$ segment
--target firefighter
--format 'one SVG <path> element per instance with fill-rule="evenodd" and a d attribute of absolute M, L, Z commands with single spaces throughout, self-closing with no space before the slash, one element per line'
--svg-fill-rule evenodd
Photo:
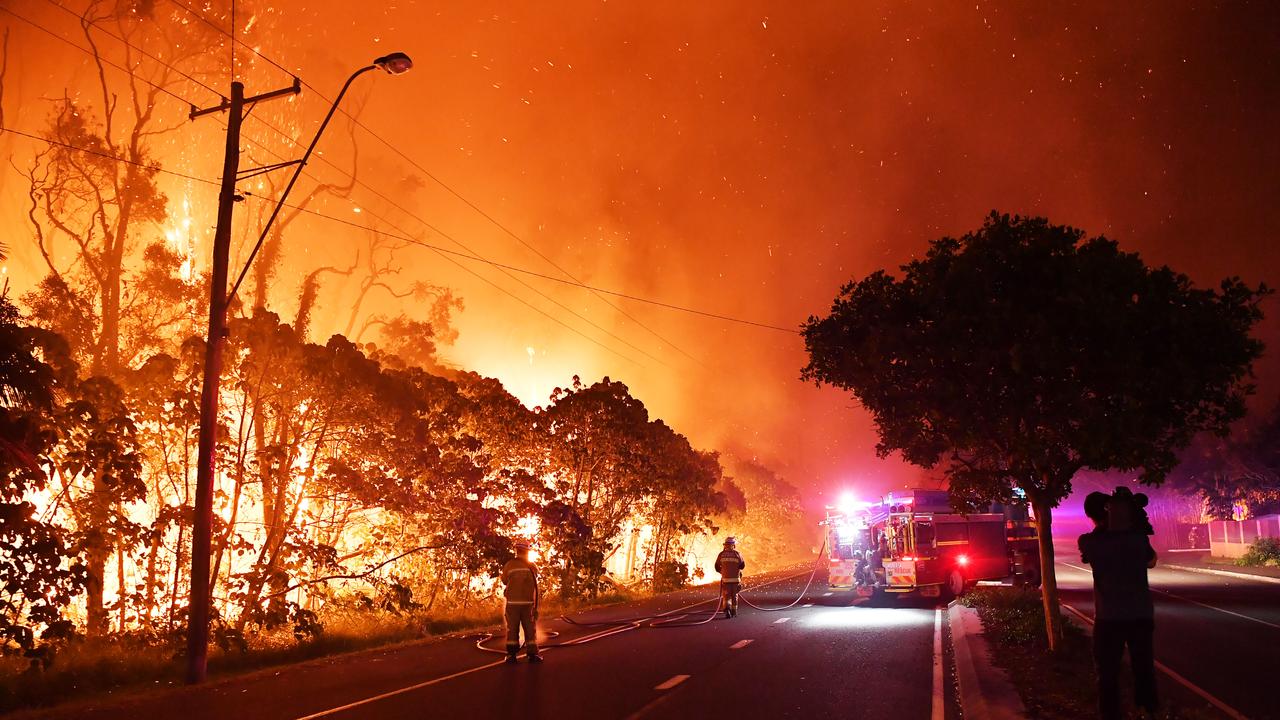
<path fill-rule="evenodd" d="M 529 558 L 530 544 L 526 541 L 516 541 L 515 546 L 516 556 L 504 565 L 501 575 L 504 586 L 507 663 L 515 663 L 520 646 L 520 633 L 523 628 L 526 657 L 530 663 L 541 663 L 543 659 L 538 652 L 536 624 L 538 617 L 540 597 L 537 568 Z"/>
<path fill-rule="evenodd" d="M 718 555 L 714 564 L 714 569 L 721 574 L 721 595 L 723 599 L 723 607 L 726 619 L 734 617 L 736 613 L 738 601 L 738 594 L 741 584 L 741 574 L 745 567 L 745 561 L 736 548 L 736 539 L 732 537 L 727 537 L 724 543 L 724 548 Z"/>

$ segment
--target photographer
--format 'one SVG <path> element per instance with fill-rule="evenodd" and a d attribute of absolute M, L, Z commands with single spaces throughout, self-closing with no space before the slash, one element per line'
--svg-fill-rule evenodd
<path fill-rule="evenodd" d="M 1134 679 L 1135 704 L 1153 717 L 1157 708 L 1153 647 L 1154 611 L 1146 571 L 1155 565 L 1156 554 L 1150 543 L 1151 526 L 1145 512 L 1146 496 L 1120 487 L 1106 501 L 1106 525 L 1078 538 L 1082 559 L 1092 567 L 1095 601 L 1094 656 L 1098 675 L 1100 716 L 1105 720 L 1121 717 L 1119 679 L 1125 647 L 1128 647 Z"/>

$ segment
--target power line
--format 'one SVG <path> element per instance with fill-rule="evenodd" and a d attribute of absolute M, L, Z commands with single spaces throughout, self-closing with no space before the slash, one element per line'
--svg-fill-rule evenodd
<path fill-rule="evenodd" d="M 451 186 L 347 111 L 339 107 L 339 112 L 349 118 L 352 122 L 441 187 L 503 232 L 531 251 L 570 280 L 589 288 L 582 281 Z M 192 8 L 181 0 L 169 0 L 206 24 L 231 38 L 232 44 L 239 43 L 251 52 L 282 71 L 293 76 L 297 75 L 249 44 L 239 40 Z M 601 297 L 601 300 L 628 319 L 696 363 L 702 365 L 701 361 L 608 299 Z M 332 102 L 322 91 L 304 80 L 302 84 L 323 100 Z"/>
<path fill-rule="evenodd" d="M 286 208 L 327 220 L 331 222 L 343 224 L 349 227 L 410 243 L 437 252 L 441 255 L 475 261 L 479 263 L 509 270 L 514 273 L 518 273 L 556 283 L 566 284 L 570 286 L 614 296 L 633 301 L 677 311 L 693 315 L 697 315 L 730 323 L 734 323 L 793 334 L 797 332 L 795 328 L 786 328 L 781 325 L 774 325 L 723 314 L 682 305 L 678 305 L 622 292 L 578 282 L 572 281 L 525 268 L 487 259 L 482 256 L 448 249 L 404 234 L 391 233 L 366 225 L 330 215 L 296 205 L 284 204 Z M 104 152 L 93 150 L 66 142 L 61 142 L 11 128 L 0 128 L 0 132 L 11 132 L 15 135 L 29 138 L 43 142 L 92 155 L 96 155 L 106 159 L 147 169 L 192 181 L 218 186 L 219 182 L 211 179 L 198 177 L 164 168 L 157 164 L 151 164 L 141 163 Z M 270 200 L 247 192 L 246 195 L 263 202 Z M 495 284 L 481 275 L 476 275 L 490 284 Z M 494 286 L 510 295 L 510 292 L 499 286 Z M 529 304 L 517 296 L 513 295 L 516 299 Z M 546 314 L 543 310 L 533 307 L 541 313 Z M 468 269 L 461 264 L 459 268 Z M 578 332 L 575 328 L 570 327 L 573 331 Z"/>
<path fill-rule="evenodd" d="M 128 69 L 102 57 L 98 53 L 80 46 L 44 27 L 5 8 L 0 8 L 78 50 L 123 72 L 177 99 L 190 107 L 195 106 L 189 101 L 146 79 L 138 76 Z M 168 174 L 219 186 L 218 182 L 163 169 L 157 165 L 153 166 L 129 160 L 105 153 L 56 141 L 17 131 L 12 131 L 16 134 L 109 159 L 155 170 Z M 536 307 L 502 287 L 466 267 L 458 265 L 462 269 L 476 276 L 515 299 L 605 349 L 632 363 L 643 367 L 643 365 L 627 355 L 605 345 L 579 331 L 561 320 Z M 522 282 L 535 292 L 601 330 L 658 362 L 665 365 L 660 359 L 625 341 L 534 288 Z M 146 53 L 123 38 L 107 32 L 114 38 L 125 45 L 141 53 Z M 181 74 L 186 74 L 160 59 L 148 54 L 148 55 L 164 66 Z M 74 14 L 69 10 L 62 8 L 69 13 Z"/>
<path fill-rule="evenodd" d="M 191 82 L 221 98 L 225 98 L 224 94 L 204 82 L 185 72 L 155 55 L 135 45 L 101 25 L 96 20 L 92 20 L 85 16 L 79 15 L 74 11 L 64 6 L 56 0 L 44 0 L 48 3 L 70 15 L 80 21 L 85 22 L 126 46 L 172 70 Z"/>
<path fill-rule="evenodd" d="M 99 151 L 6 127 L 0 127 L 0 132 L 6 132 L 68 149 L 143 168 L 160 173 L 215 186 L 219 185 L 218 181 L 203 178 L 167 169 L 157 164 L 151 164 L 135 161 L 105 152 Z"/>
<path fill-rule="evenodd" d="M 590 285 L 577 280 L 560 278 L 524 268 L 488 259 L 475 253 L 459 241 L 360 180 L 348 174 L 359 184 L 415 219 L 439 235 L 464 248 L 465 252 L 458 252 L 430 244 L 407 235 L 397 235 L 298 206 L 286 205 L 286 207 L 378 234 L 402 240 L 447 255 L 460 257 L 502 269 L 543 279 L 603 294 L 709 318 L 791 333 L 797 332 L 788 328 L 683 306 Z M 160 173 L 215 186 L 220 184 L 216 181 L 167 169 L 156 163 L 150 164 L 134 161 L 107 153 L 59 141 L 10 128 L 0 128 L 0 131 L 6 131 L 20 136 L 115 161 L 149 169 Z M 129 69 L 104 58 L 100 58 L 97 54 L 18 14 L 6 7 L 0 6 L 0 9 L 80 51 L 92 56 L 189 106 L 190 101 L 149 80 L 136 75 Z M 228 34 L 178 0 L 170 0 L 224 34 Z M 241 41 L 232 38 L 275 66 L 287 72 L 286 68 L 268 58 Z M 277 133 L 297 144 L 288 134 L 259 118 L 255 118 Z M 193 80 L 181 71 L 153 55 L 147 55 L 169 68 Z M 115 39 L 140 52 L 145 52 L 127 41 L 108 32 Z M 506 293 L 512 294 L 508 291 L 482 276 L 477 276 Z M 343 171 L 321 154 L 320 158 L 341 172 Z M 352 121 L 372 134 L 370 130 L 348 114 Z M 398 149 L 375 135 L 379 140 L 398 153 Z M 525 304 L 530 304 L 515 296 L 511 295 Z M 317 90 L 316 95 L 323 97 Z M 547 314 L 535 307 L 542 314 Z M 405 156 L 405 160 L 413 160 Z"/>
<path fill-rule="evenodd" d="M 43 137 L 10 128 L 0 128 L 0 132 L 7 132 L 27 138 L 115 161 L 141 167 L 161 173 L 215 186 L 220 186 L 219 182 L 165 169 L 156 165 L 150 165 L 133 161 L 106 153 Z M 643 367 L 638 361 L 588 336 L 547 312 L 533 305 L 454 260 L 449 254 L 461 254 L 439 248 L 438 253 L 463 270 L 475 276 L 537 312 L 604 349 L 617 355 L 627 361 Z M 286 205 L 286 207 L 304 212 L 314 213 L 298 206 Z M 256 199 L 268 200 L 250 195 Z M 366 229 L 377 232 L 371 228 Z"/>
<path fill-rule="evenodd" d="M 465 259 L 554 282 L 663 308 L 718 320 L 778 331 L 790 334 L 798 334 L 798 330 L 756 321 L 688 307 L 591 285 L 492 260 L 476 255 L 445 248 L 405 235 L 400 235 L 299 206 L 285 205 L 292 209 L 327 220 L 413 244 L 441 253 Z"/>
<path fill-rule="evenodd" d="M 603 333 L 631 348 L 660 364 L 666 366 L 666 363 L 659 358 L 653 355 L 642 348 L 635 345 L 622 338 L 558 301 L 509 272 L 503 269 L 504 274 L 505 274 L 531 290 L 535 293 Z M 443 256 L 455 265 L 475 276 L 487 282 L 504 293 L 514 298 L 531 307 L 532 305 L 524 301 L 516 295 L 453 260 L 447 256 Z M 406 231 L 395 223 L 373 211 L 368 211 L 371 216 L 386 223 L 399 232 L 408 235 Z M 248 266 L 241 273 L 239 278 L 233 287 L 232 294 L 239 287 L 248 271 Z M 284 160 L 281 155 L 271 150 L 261 143 L 257 143 L 266 151 L 278 159 Z M 449 238 L 457 245 L 473 255 L 477 255 L 474 252 L 460 242 Z M 347 175 L 354 183 L 358 183 L 365 187 L 369 187 L 356 179 L 355 174 Z M 595 340 L 575 329 L 569 328 L 583 337 L 595 343 Z M 341 172 L 341 169 L 335 164 L 322 156 L 318 156 L 323 159 L 330 165 Z M 284 137 L 298 145 L 297 141 L 292 140 L 288 135 L 277 129 L 276 131 Z M 394 204 L 394 201 L 391 201 L 376 190 L 369 188 L 376 194 L 378 194 Z M 320 181 L 312 175 L 304 172 L 306 176 L 318 182 Z M 618 353 L 620 356 L 633 362 L 636 362 L 625 355 Z M 293 209 L 301 210 L 301 207 L 285 205 Z M 423 224 L 433 228 L 430 224 L 419 219 Z M 268 123 L 263 122 L 269 127 L 275 128 Z M 614 352 L 613 348 L 607 348 Z M 440 235 L 445 235 L 441 231 Z"/>
<path fill-rule="evenodd" d="M 408 216 L 416 220 L 431 231 L 448 240 L 472 256 L 487 260 L 473 249 L 371 186 L 357 178 L 356 174 L 347 172 L 323 155 L 318 155 L 320 159 L 346 177 L 353 183 L 365 188 Z M 504 274 L 549 302 L 608 336 L 666 367 L 671 367 L 660 358 L 611 331 L 513 274 L 511 271 L 498 267 Z M 300 146 L 299 142 L 283 131 L 261 118 L 254 118 L 259 122 L 265 125 L 290 142 Z M 370 210 L 369 214 L 389 225 L 400 233 L 408 234 L 405 230 L 390 220 Z M 266 150 L 279 159 L 284 159 L 279 155 L 264 147 Z M 305 175 L 318 182 L 314 176 L 304 172 Z"/>
<path fill-rule="evenodd" d="M 139 80 L 160 92 L 170 96 L 190 107 L 192 103 L 164 87 L 137 75 L 130 69 L 103 57 L 93 51 L 80 46 L 73 42 L 0 4 L 0 10 L 7 13 L 29 25 L 74 48 L 91 56 L 97 61 L 108 65 L 121 71 L 133 78 Z"/>

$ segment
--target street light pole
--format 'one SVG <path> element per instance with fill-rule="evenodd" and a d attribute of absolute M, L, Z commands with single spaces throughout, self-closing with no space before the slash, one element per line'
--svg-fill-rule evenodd
<path fill-rule="evenodd" d="M 333 103 L 301 160 L 295 162 L 296 169 L 263 230 L 260 238 L 231 292 L 227 293 L 229 274 L 229 254 L 234 204 L 239 199 L 235 187 L 239 177 L 240 131 L 246 109 L 258 102 L 300 92 L 302 83 L 295 77 L 293 86 L 245 99 L 243 83 L 232 82 L 230 97 L 217 106 L 199 110 L 192 106 L 191 118 L 224 111 L 228 113 L 227 135 L 212 258 L 208 331 L 202 381 L 196 487 L 195 491 L 187 638 L 187 683 L 201 683 L 207 676 L 208 635 L 212 601 L 211 552 L 216 439 L 223 352 L 227 334 L 227 310 L 252 261 L 344 95 L 357 76 L 379 67 L 390 74 L 401 74 L 413 67 L 410 58 L 402 53 L 392 53 L 353 73 Z M 248 171 L 253 174 L 288 164 Z"/>
<path fill-rule="evenodd" d="M 301 159 L 295 162 L 295 169 L 261 231 L 260 236 L 228 296 L 228 303 L 234 297 L 245 278 L 250 267 L 307 163 L 342 100 L 355 79 L 367 72 L 377 69 L 383 69 L 389 74 L 398 75 L 408 71 L 413 65 L 407 54 L 397 52 L 376 59 L 369 65 L 356 70 L 346 81 L 336 97 Z"/>

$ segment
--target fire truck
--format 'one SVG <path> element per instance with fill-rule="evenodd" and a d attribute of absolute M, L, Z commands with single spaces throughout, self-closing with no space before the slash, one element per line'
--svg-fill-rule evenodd
<path fill-rule="evenodd" d="M 979 581 L 1012 579 L 1016 584 L 1040 585 L 1039 555 L 1036 525 L 1024 503 L 990 505 L 986 512 L 963 514 L 953 511 L 947 490 L 909 490 L 888 494 L 880 503 L 857 508 L 828 510 L 826 522 L 829 563 L 828 585 L 833 589 L 851 589 L 865 596 L 877 593 L 917 593 L 925 597 L 959 596 Z"/>

